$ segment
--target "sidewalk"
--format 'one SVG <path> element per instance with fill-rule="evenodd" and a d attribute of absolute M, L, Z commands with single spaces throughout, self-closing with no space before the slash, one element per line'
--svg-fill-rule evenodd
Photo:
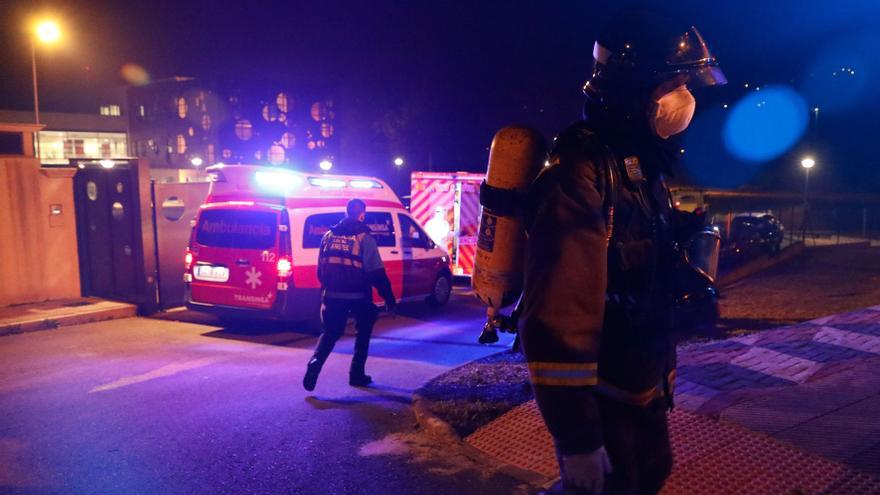
<path fill-rule="evenodd" d="M 124 318 L 136 316 L 137 309 L 135 305 L 93 298 L 74 298 L 68 299 L 47 301 L 38 303 L 13 305 L 0 308 L 0 336 L 40 330 L 45 330 L 97 321 Z"/>
<path fill-rule="evenodd" d="M 880 309 L 875 307 L 732 339 L 680 347 L 675 409 L 670 415 L 670 427 L 676 465 L 663 494 L 756 494 L 811 493 L 843 494 L 880 493 Z M 468 444 L 502 461 L 552 478 L 558 472 L 550 439 L 533 401 L 516 408 L 466 438 Z"/>

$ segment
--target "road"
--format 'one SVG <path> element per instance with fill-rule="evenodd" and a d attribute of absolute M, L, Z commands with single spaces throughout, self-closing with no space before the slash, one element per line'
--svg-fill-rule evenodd
<path fill-rule="evenodd" d="M 301 378 L 316 337 L 272 325 L 254 324 L 222 329 L 209 317 L 178 311 L 159 318 L 131 318 L 0 338 L 0 493 L 43 493 L 291 493 L 295 494 L 452 493 L 524 493 L 524 485 L 449 445 L 439 445 L 418 431 L 410 405 L 412 392 L 425 381 L 453 367 L 500 350 L 510 343 L 508 335 L 494 347 L 476 345 L 482 311 L 469 294 L 456 293 L 448 306 L 437 312 L 415 304 L 404 308 L 397 318 L 382 317 L 376 327 L 367 369 L 377 383 L 363 390 L 347 386 L 347 375 L 353 342 L 350 330 L 329 359 L 313 394 L 302 390 Z"/>

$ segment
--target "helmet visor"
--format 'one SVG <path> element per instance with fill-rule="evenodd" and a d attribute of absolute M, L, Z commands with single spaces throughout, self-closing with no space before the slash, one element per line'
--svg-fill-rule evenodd
<path fill-rule="evenodd" d="M 690 76 L 687 83 L 690 88 L 718 85 L 723 85 L 727 83 L 727 79 L 718 65 L 717 61 L 697 29 L 692 26 L 676 40 L 675 50 L 666 61 L 668 72 L 677 73 L 685 73 Z"/>

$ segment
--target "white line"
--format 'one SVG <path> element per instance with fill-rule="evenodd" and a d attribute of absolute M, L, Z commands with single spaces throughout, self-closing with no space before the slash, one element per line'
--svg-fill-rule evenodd
<path fill-rule="evenodd" d="M 730 363 L 748 369 L 798 383 L 803 383 L 821 367 L 821 363 L 760 347 L 753 347 L 744 353 L 732 359 Z"/>
<path fill-rule="evenodd" d="M 185 371 L 206 366 L 214 363 L 220 360 L 220 358 L 213 357 L 195 360 L 173 363 L 156 369 L 146 373 L 121 378 L 115 381 L 95 387 L 88 392 L 90 393 L 106 391 L 148 381 L 154 379 L 173 375 Z"/>
<path fill-rule="evenodd" d="M 843 330 L 827 326 L 824 326 L 814 335 L 813 340 L 817 342 L 831 344 L 852 349 L 876 354 L 880 354 L 880 337 Z"/>

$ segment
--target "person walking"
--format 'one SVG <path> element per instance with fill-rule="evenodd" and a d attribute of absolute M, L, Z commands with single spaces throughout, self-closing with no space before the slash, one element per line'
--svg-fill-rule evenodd
<path fill-rule="evenodd" d="M 314 390 L 322 367 L 337 341 L 344 332 L 349 316 L 354 316 L 357 334 L 349 375 L 349 384 L 353 386 L 368 386 L 373 379 L 365 373 L 365 368 L 371 335 L 378 311 L 372 300 L 372 288 L 376 287 L 390 313 L 396 309 L 396 301 L 375 241 L 365 223 L 366 205 L 361 199 L 351 199 L 347 205 L 345 218 L 329 229 L 322 239 L 319 250 L 318 275 L 322 288 L 322 301 L 321 312 L 322 332 L 303 379 L 303 387 L 308 391 Z"/>

